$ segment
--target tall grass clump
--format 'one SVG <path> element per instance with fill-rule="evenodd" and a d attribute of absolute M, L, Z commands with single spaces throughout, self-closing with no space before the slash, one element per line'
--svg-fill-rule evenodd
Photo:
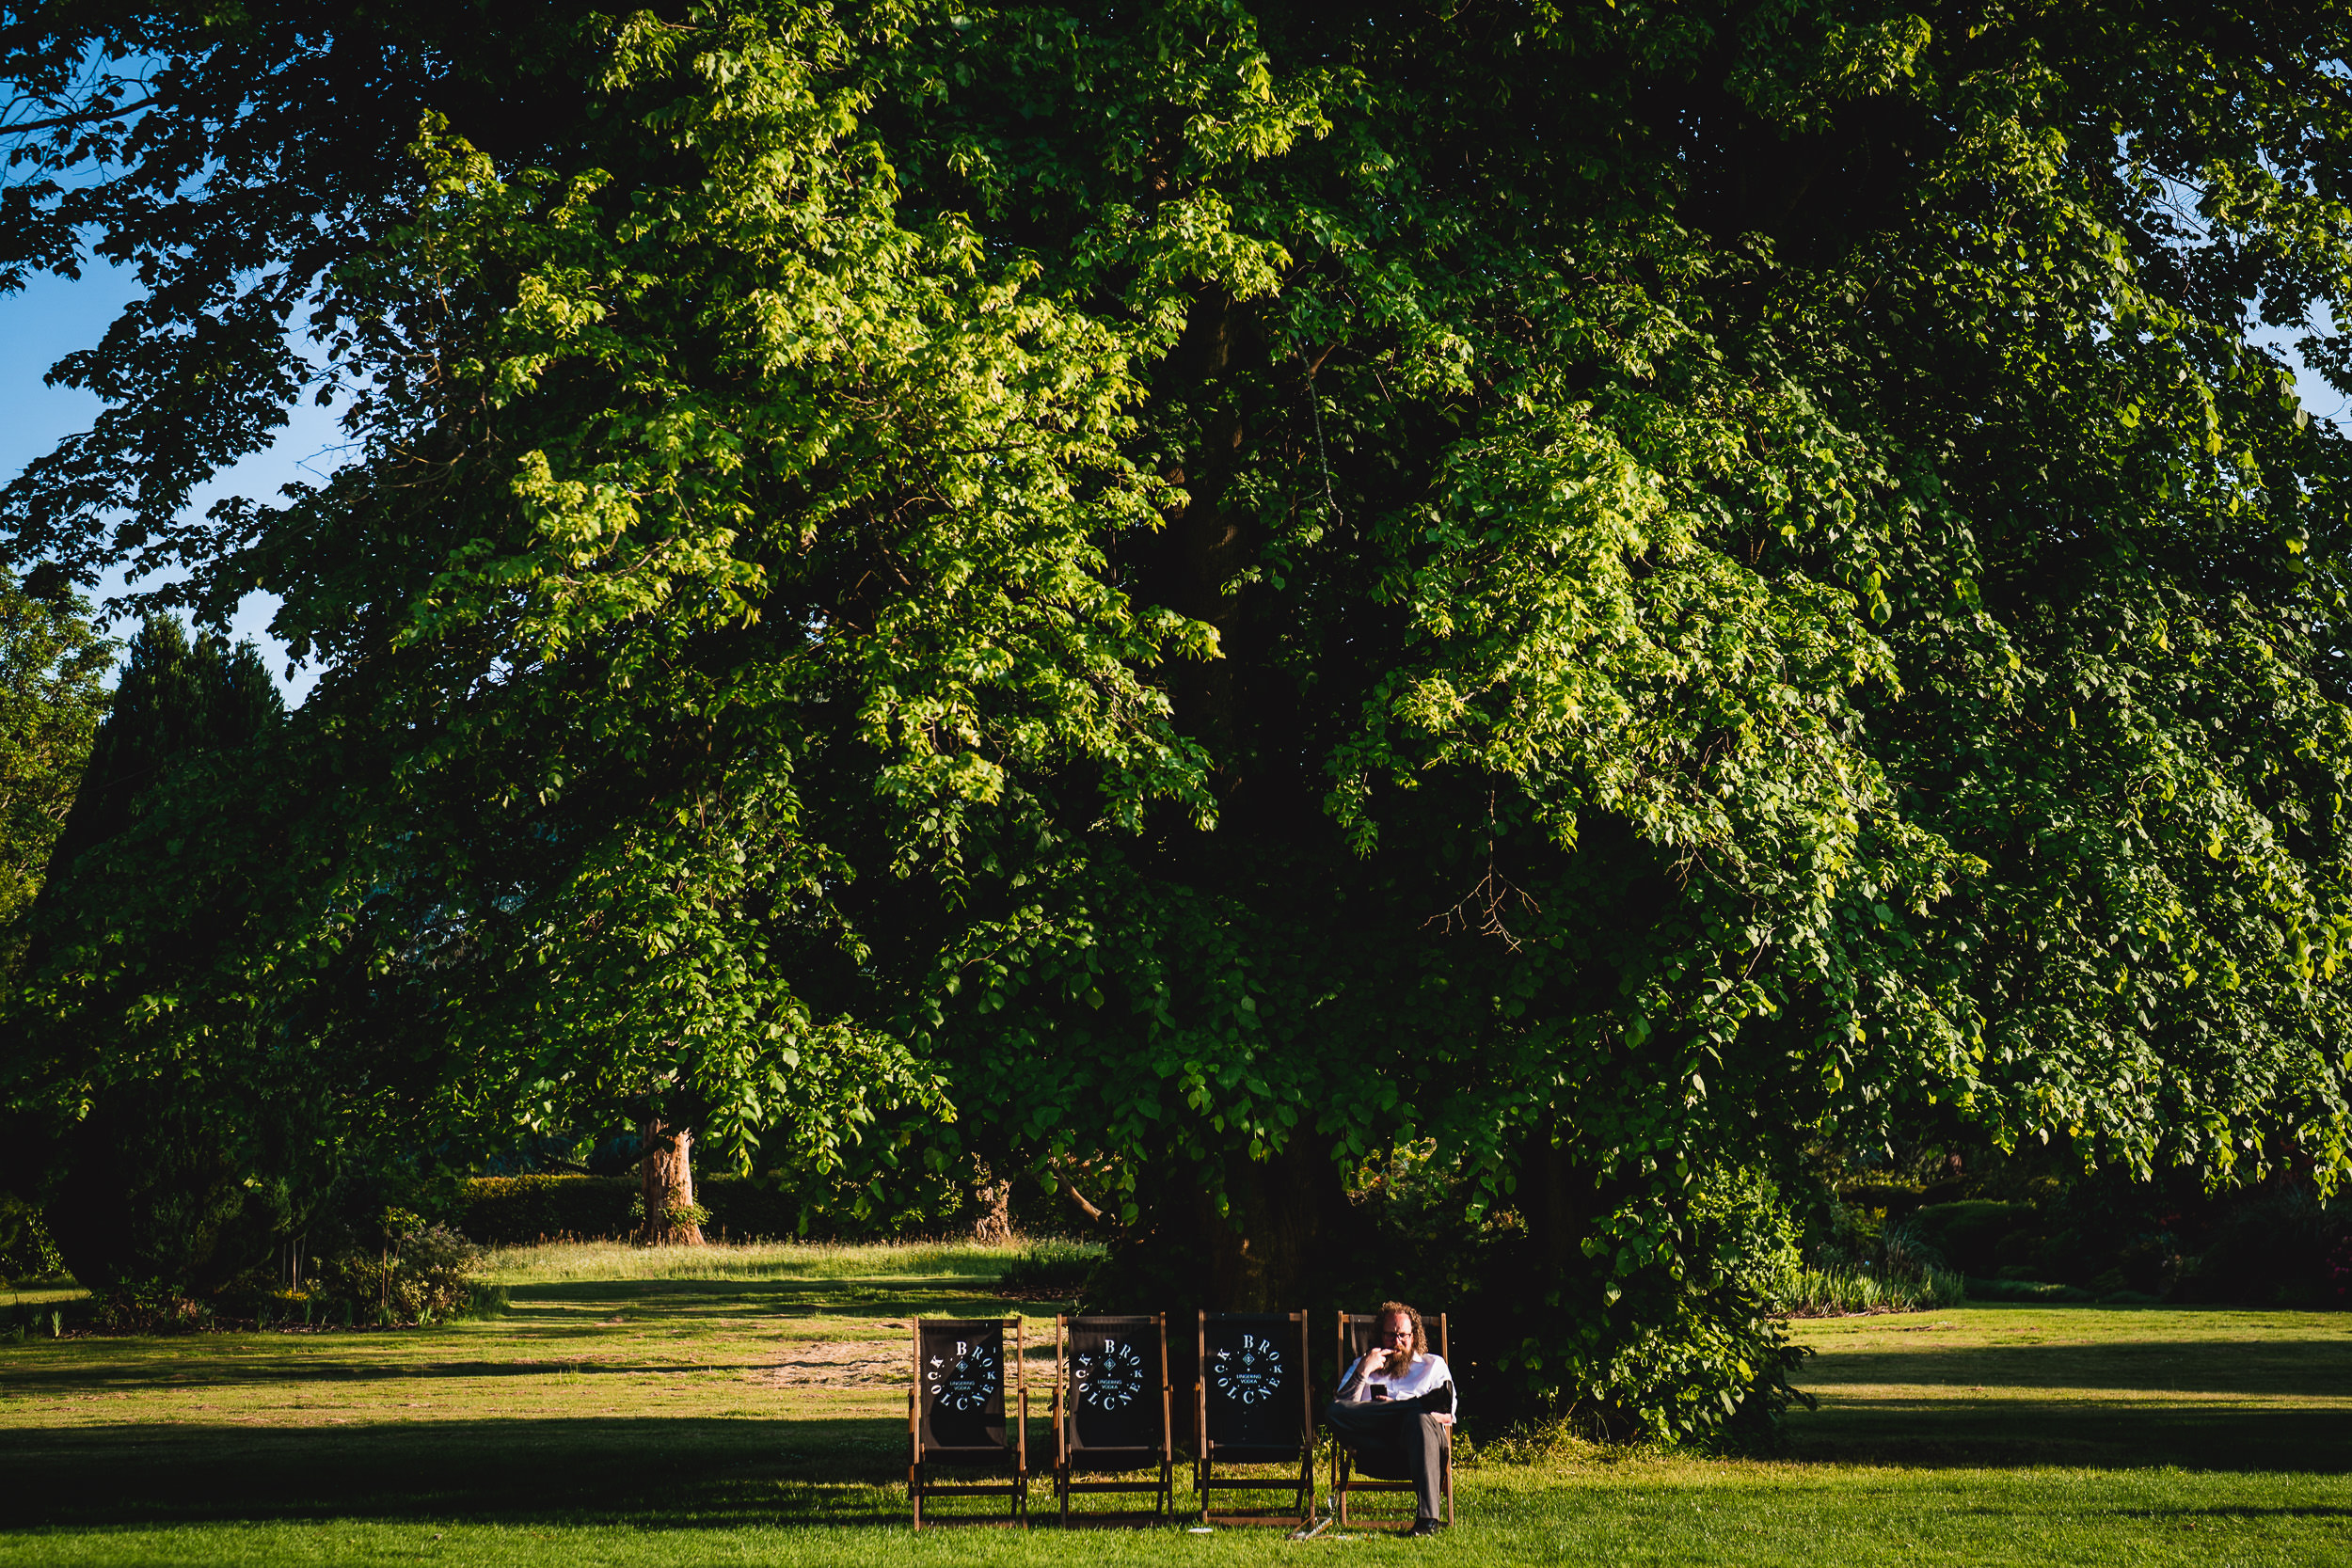
<path fill-rule="evenodd" d="M 1798 1317 L 1839 1316 L 1863 1313 L 1931 1310 L 1961 1304 L 1967 1296 L 1963 1276 L 1945 1268 L 1926 1268 L 1914 1275 L 1897 1275 L 1835 1266 L 1796 1270 L 1783 1284 L 1780 1306 L 1788 1315 Z"/>
<path fill-rule="evenodd" d="M 1907 1219 L 1888 1223 L 1884 1211 L 1835 1203 L 1808 1241 L 1804 1264 L 1784 1274 L 1774 1293 L 1781 1310 L 1790 1316 L 1811 1317 L 1934 1309 L 1958 1304 L 1969 1296 L 1967 1281 L 1925 1234 Z"/>

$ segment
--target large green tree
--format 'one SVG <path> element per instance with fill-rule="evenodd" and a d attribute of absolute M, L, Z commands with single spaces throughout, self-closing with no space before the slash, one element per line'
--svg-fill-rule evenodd
<path fill-rule="evenodd" d="M 6 14 L 21 174 L 0 220 L 17 264 L 71 268 L 85 232 L 151 284 L 106 341 L 61 368 L 115 405 L 0 498 L 19 557 L 187 569 L 169 594 L 213 615 L 256 587 L 283 596 L 278 632 L 323 673 L 288 742 L 299 844 L 212 990 L 267 1027 L 427 1063 L 403 1114 L 483 1130 L 615 1107 L 772 1163 L 966 1156 L 1073 1183 L 1124 1230 L 1130 1285 L 1256 1306 L 1379 1272 L 1351 1185 L 1400 1149 L 1436 1184 L 1495 1391 L 1679 1432 L 1772 1406 L 1783 1360 L 1768 1321 L 1772 1171 L 1824 1125 L 1851 1137 L 1929 1101 L 2087 1160 L 2234 1177 L 2346 1162 L 2344 946 L 2343 436 L 2301 413 L 2273 340 L 2352 385 L 2338 320 L 2351 276 L 2344 17 L 2329 8 L 1619 3 L 1609 7 L 688 5 L 662 9 L 17 7 Z M 183 516 L 192 485 L 268 434 L 312 375 L 288 327 L 308 327 L 347 404 L 358 460 L 318 487 Z M 97 976 L 136 943 L 60 954 L 54 974 Z"/>

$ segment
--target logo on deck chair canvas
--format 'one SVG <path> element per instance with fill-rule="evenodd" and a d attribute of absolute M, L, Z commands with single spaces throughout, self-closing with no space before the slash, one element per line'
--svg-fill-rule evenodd
<path fill-rule="evenodd" d="M 1214 1381 L 1221 1395 L 1248 1406 L 1271 1398 L 1283 1386 L 1284 1367 L 1279 1348 L 1270 1339 L 1244 1333 L 1239 1347 L 1218 1350 L 1215 1355 Z"/>
<path fill-rule="evenodd" d="M 982 1410 L 997 1393 L 1001 1383 L 1001 1366 L 995 1351 L 957 1340 L 953 1356 L 933 1355 L 925 1378 L 935 1407 L 959 1412 Z"/>
<path fill-rule="evenodd" d="M 1098 1351 L 1074 1358 L 1073 1380 L 1080 1402 L 1093 1408 L 1108 1411 L 1123 1408 L 1140 1397 L 1144 1386 L 1144 1366 L 1142 1357 L 1131 1344 L 1107 1339 Z"/>

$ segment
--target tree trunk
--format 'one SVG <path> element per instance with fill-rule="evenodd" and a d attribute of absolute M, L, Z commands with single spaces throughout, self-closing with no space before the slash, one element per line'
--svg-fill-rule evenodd
<path fill-rule="evenodd" d="M 642 1135 L 644 1151 L 640 1166 L 644 1217 L 638 1240 L 643 1245 L 701 1245 L 705 1243 L 696 1215 L 691 1164 L 691 1131 L 684 1129 L 667 1129 L 659 1120 L 644 1123 Z"/>
<path fill-rule="evenodd" d="M 1242 600 L 1226 589 L 1254 560 L 1253 512 L 1225 508 L 1225 490 L 1248 433 L 1240 414 L 1228 411 L 1210 418 L 1197 448 L 1168 479 L 1184 487 L 1190 499 L 1169 515 L 1164 533 L 1164 575 L 1154 588 L 1162 602 L 1216 629 L 1223 656 L 1207 661 L 1177 660 L 1168 670 L 1178 728 L 1204 744 L 1211 754 L 1212 784 L 1220 798 L 1232 792 L 1243 719 L 1239 670 L 1248 661 L 1236 640 L 1242 629 Z M 1161 368 L 1170 386 L 1214 388 L 1225 379 L 1237 354 L 1256 345 L 1255 323 L 1246 309 L 1222 290 L 1209 290 L 1194 302 L 1181 342 Z"/>
<path fill-rule="evenodd" d="M 1225 1190 L 1231 1214 L 1217 1215 L 1212 1196 L 1201 1193 L 1200 1231 L 1207 1250 L 1207 1306 L 1214 1311 L 1290 1311 L 1319 1303 L 1343 1275 L 1360 1270 L 1372 1260 L 1356 1255 L 1363 1239 L 1356 1235 L 1337 1167 L 1311 1140 L 1296 1137 L 1270 1161 L 1260 1163 L 1235 1155 L 1228 1160 Z"/>
<path fill-rule="evenodd" d="M 1519 1165 L 1519 1206 L 1535 1263 L 1548 1286 L 1556 1286 L 1581 1250 L 1592 1220 L 1579 1196 L 1590 1192 L 1591 1181 L 1572 1182 L 1569 1161 L 1560 1143 L 1558 1112 L 1548 1111 L 1528 1139 Z"/>
<path fill-rule="evenodd" d="M 984 1245 L 1003 1245 L 1011 1243 L 1013 1234 L 1009 1214 L 1010 1181 L 996 1179 L 987 1162 L 975 1160 L 971 1197 L 976 1212 L 972 1234 L 975 1242 Z"/>

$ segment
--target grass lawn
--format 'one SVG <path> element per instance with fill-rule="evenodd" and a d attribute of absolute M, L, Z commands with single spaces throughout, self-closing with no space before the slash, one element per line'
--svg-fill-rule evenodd
<path fill-rule="evenodd" d="M 903 1325 L 914 1315 L 1052 1315 L 1058 1303 L 1006 1301 L 994 1283 L 1008 1255 L 966 1247 L 743 1247 L 649 1254 L 624 1247 L 547 1246 L 501 1256 L 514 1307 L 501 1319 L 421 1331 L 237 1334 L 154 1339 L 41 1338 L 0 1349 L 0 1565 L 431 1562 L 500 1564 L 1226 1562 L 1344 1553 L 1543 1564 L 2352 1564 L 2352 1315 L 1997 1306 L 1800 1323 L 1820 1411 L 1794 1417 L 1788 1456 L 1766 1463 L 1581 1450 L 1535 1464 L 1470 1463 L 1458 1473 L 1462 1525 L 1427 1544 L 1368 1531 L 1293 1544 L 1275 1532 L 906 1530 Z"/>

